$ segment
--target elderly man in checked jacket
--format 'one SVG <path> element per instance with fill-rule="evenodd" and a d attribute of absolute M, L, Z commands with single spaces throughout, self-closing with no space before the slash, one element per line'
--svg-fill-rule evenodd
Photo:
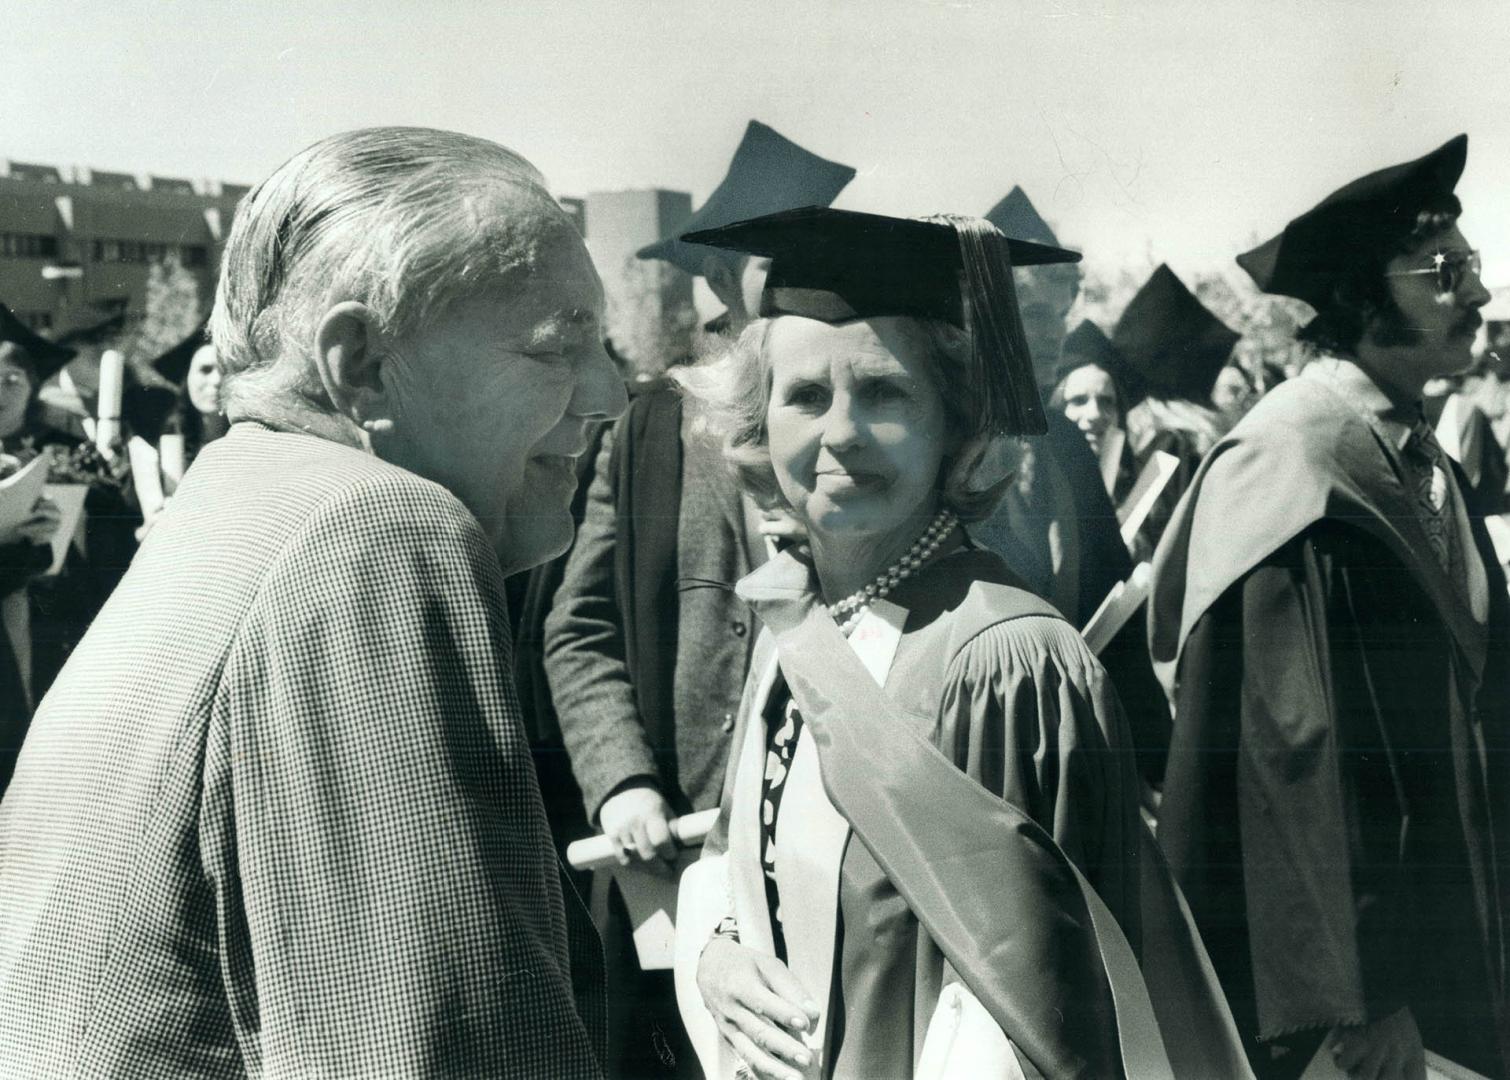
<path fill-rule="evenodd" d="M 552 557 L 570 542 L 568 505 L 587 426 L 621 413 L 625 394 L 601 346 L 602 291 L 579 237 L 530 164 L 494 143 L 425 129 L 372 129 L 329 138 L 290 160 L 244 200 L 229 241 L 212 323 L 231 432 L 200 456 L 116 592 L 39 708 L 0 813 L 0 1072 L 7 1076 L 597 1076 L 603 1002 L 598 944 L 553 855 L 512 684 L 502 576 Z"/>

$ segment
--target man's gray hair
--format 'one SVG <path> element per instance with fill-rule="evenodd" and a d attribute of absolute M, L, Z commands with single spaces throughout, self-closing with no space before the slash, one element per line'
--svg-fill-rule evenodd
<path fill-rule="evenodd" d="M 526 159 L 493 142 L 457 133 L 424 128 L 380 127 L 337 134 L 317 142 L 285 163 L 241 200 L 225 250 L 210 329 L 223 372 L 222 405 L 234 420 L 254 400 L 294 393 L 314 402 L 324 398 L 313 364 L 313 334 L 324 314 L 335 303 L 357 300 L 373 309 L 384 333 L 398 338 L 421 328 L 453 299 L 534 263 L 543 233 L 570 222 L 546 190 L 543 177 Z"/>

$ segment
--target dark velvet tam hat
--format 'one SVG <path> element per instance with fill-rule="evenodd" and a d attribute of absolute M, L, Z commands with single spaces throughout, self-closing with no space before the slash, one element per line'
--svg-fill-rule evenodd
<path fill-rule="evenodd" d="M 1208 403 L 1216 379 L 1240 337 L 1207 308 L 1165 264 L 1161 264 L 1129 303 L 1112 335 L 1112 343 L 1143 384 L 1141 395 Z"/>
<path fill-rule="evenodd" d="M 28 327 L 4 304 L 0 302 L 0 343 L 8 342 L 23 351 L 35 372 L 38 384 L 45 382 L 72 359 L 77 354 L 73 348 L 51 342 L 37 334 Z"/>
<path fill-rule="evenodd" d="M 759 121 L 751 120 L 733 157 L 726 176 L 701 207 L 673 235 L 639 249 L 638 258 L 668 260 L 693 276 L 702 274 L 702 261 L 709 251 L 685 240 L 687 234 L 793 208 L 808 206 L 828 206 L 857 173 L 854 168 L 815 155 Z"/>
<path fill-rule="evenodd" d="M 1086 318 L 1065 339 L 1060 360 L 1055 369 L 1056 384 L 1081 367 L 1092 365 L 1099 367 L 1108 373 L 1116 384 L 1125 407 L 1129 407 L 1144 396 L 1143 381 L 1100 327 Z"/>
<path fill-rule="evenodd" d="M 1285 227 L 1282 233 L 1236 259 L 1263 292 L 1297 298 L 1319 309 L 1328 304 L 1336 283 L 1358 268 L 1360 257 L 1369 258 L 1385 253 L 1400 239 L 1409 234 L 1421 209 L 1430 201 L 1452 192 L 1466 164 L 1467 135 L 1462 133 L 1423 157 L 1373 172 L 1338 189 Z"/>
<path fill-rule="evenodd" d="M 199 326 L 181 341 L 157 357 L 150 361 L 150 366 L 162 377 L 176 386 L 182 386 L 185 382 L 194 356 L 200 348 L 210 342 L 206 330 L 207 322 L 201 322 Z"/>
<path fill-rule="evenodd" d="M 985 214 L 985 218 L 1007 236 L 1050 246 L 1058 246 L 1058 240 L 1047 222 L 1042 218 L 1029 198 L 1020 186 L 1014 186 L 1009 193 Z"/>
<path fill-rule="evenodd" d="M 794 315 L 835 323 L 876 316 L 907 316 L 944 321 L 970 331 L 972 346 L 971 391 L 981 407 L 982 430 L 1005 434 L 1040 434 L 1046 423 L 1022 329 L 1011 273 L 1012 267 L 1079 261 L 1079 253 L 1009 237 L 981 218 L 907 219 L 810 206 L 686 235 L 684 239 L 712 247 L 771 259 L 760 309 L 761 316 Z"/>

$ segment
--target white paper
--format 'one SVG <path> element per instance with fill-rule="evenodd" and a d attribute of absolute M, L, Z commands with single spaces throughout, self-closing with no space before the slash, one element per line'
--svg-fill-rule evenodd
<path fill-rule="evenodd" d="M 1173 455 L 1163 451 L 1155 451 L 1145 465 L 1127 498 L 1117 511 L 1121 534 L 1125 544 L 1130 547 L 1159 497 L 1178 467 L 1178 459 Z"/>
<path fill-rule="evenodd" d="M 39 455 L 15 473 L 0 482 L 0 529 L 9 529 L 29 519 L 38 499 L 42 496 L 48 473 L 49 458 L 45 453 Z"/>
<path fill-rule="evenodd" d="M 653 871 L 637 860 L 628 867 L 619 867 L 612 872 L 622 894 L 633 931 L 633 938 L 640 967 L 644 971 L 669 970 L 673 967 L 675 948 L 675 927 L 679 879 L 682 872 L 700 858 L 700 849 L 685 849 L 679 852 L 674 877 Z"/>
<path fill-rule="evenodd" d="M 83 541 L 84 503 L 89 489 L 87 485 L 79 484 L 46 485 L 44 492 L 48 498 L 58 505 L 61 512 L 61 523 L 51 539 L 53 558 L 50 566 L 46 573 L 50 575 L 59 573 L 63 566 L 70 542 L 75 542 L 83 553 Z"/>

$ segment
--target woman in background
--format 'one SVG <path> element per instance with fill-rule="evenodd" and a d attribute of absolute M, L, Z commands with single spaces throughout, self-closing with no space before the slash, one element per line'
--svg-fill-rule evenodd
<path fill-rule="evenodd" d="M 1129 303 L 1115 329 L 1111 341 L 1137 377 L 1136 396 L 1127 413 L 1128 429 L 1140 471 L 1156 452 L 1170 453 L 1177 461 L 1176 470 L 1132 544 L 1135 561 L 1149 560 L 1180 498 L 1205 455 L 1229 428 L 1229 420 L 1213 405 L 1212 390 L 1240 337 L 1205 307 L 1168 267 L 1162 263 Z"/>
<path fill-rule="evenodd" d="M 1137 479 L 1136 461 L 1126 430 L 1127 403 L 1137 379 L 1103 331 L 1087 318 L 1066 337 L 1050 407 L 1059 410 L 1082 432 L 1098 460 L 1103 481 L 1114 506 L 1120 506 Z"/>
<path fill-rule="evenodd" d="M 176 345 L 151 361 L 152 369 L 175 388 L 177 397 L 157 439 L 165 493 L 170 495 L 185 471 L 204 446 L 224 435 L 229 426 L 219 401 L 221 374 L 214 347 L 208 340 L 205 324 L 201 325 Z"/>

